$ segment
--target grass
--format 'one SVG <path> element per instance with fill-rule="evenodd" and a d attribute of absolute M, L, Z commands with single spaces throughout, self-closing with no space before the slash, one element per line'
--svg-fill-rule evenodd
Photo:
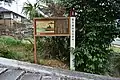
<path fill-rule="evenodd" d="M 118 47 L 112 46 L 111 49 L 115 52 L 120 53 L 120 47 Z"/>
<path fill-rule="evenodd" d="M 17 40 L 12 37 L 6 36 L 1 36 L 0 39 L 0 43 L 4 43 L 6 45 L 19 45 L 20 44 L 20 40 Z"/>
<path fill-rule="evenodd" d="M 61 61 L 53 59 L 39 59 L 38 63 L 39 61 L 39 65 L 40 64 L 47 66 L 56 67 L 56 68 L 69 69 L 69 66 Z"/>
<path fill-rule="evenodd" d="M 22 61 L 26 61 L 32 63 L 34 62 L 33 53 L 33 44 L 30 43 L 33 43 L 34 40 L 32 38 L 28 38 L 23 40 L 19 40 L 9 36 L 0 36 L 0 56 L 3 57 L 7 58 L 14 59 Z M 61 61 L 60 60 L 50 59 L 43 59 L 40 54 L 37 55 L 38 59 L 38 64 L 39 64 L 47 66 L 56 67 L 58 68 L 69 69 L 69 66 Z M 114 52 L 119 53 L 120 53 L 120 47 L 118 47 L 112 46 L 111 48 Z"/>
<path fill-rule="evenodd" d="M 19 40 L 9 36 L 1 36 L 0 39 L 0 56 L 3 57 L 13 59 L 22 61 L 26 61 L 32 63 L 34 62 L 33 53 L 33 44 L 32 44 L 34 40 L 32 38 L 28 38 L 23 40 Z M 69 69 L 68 65 L 64 64 L 62 61 L 51 59 L 44 59 L 40 57 L 38 57 L 39 55 L 37 56 L 38 58 L 38 64 L 54 67 L 66 69 Z"/>
<path fill-rule="evenodd" d="M 33 51 L 32 50 L 31 52 L 29 47 L 33 48 L 31 46 L 33 45 L 31 44 L 26 43 L 28 44 L 24 43 L 21 42 L 23 41 L 13 38 L 14 37 L 5 36 L 1 36 L 0 39 L 0 55 L 3 57 L 14 59 L 18 60 L 25 61 L 33 62 L 32 55 L 33 55 Z"/>
<path fill-rule="evenodd" d="M 32 63 L 34 62 L 33 53 L 33 41 L 35 41 L 31 38 L 28 38 L 23 40 L 19 40 L 9 36 L 0 36 L 0 56 L 3 57 L 7 58 L 14 59 L 22 61 L 26 61 Z M 66 69 L 69 69 L 69 66 L 62 62 L 63 61 L 52 59 L 43 59 L 40 54 L 37 55 L 38 59 L 37 57 L 38 61 L 38 64 L 49 66 L 54 67 Z M 120 47 L 118 47 L 112 46 L 111 48 L 114 52 L 119 53 L 120 53 Z"/>

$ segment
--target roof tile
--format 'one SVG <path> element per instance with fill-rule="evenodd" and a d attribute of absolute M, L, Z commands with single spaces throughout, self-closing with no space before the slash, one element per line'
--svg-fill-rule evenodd
<path fill-rule="evenodd" d="M 11 11 L 2 7 L 0 7 L 0 12 L 11 12 Z"/>

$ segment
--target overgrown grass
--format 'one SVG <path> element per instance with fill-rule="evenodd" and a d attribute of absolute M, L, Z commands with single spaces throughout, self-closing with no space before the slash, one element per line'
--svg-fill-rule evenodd
<path fill-rule="evenodd" d="M 0 39 L 0 56 L 3 57 L 7 58 L 14 59 L 22 61 L 25 61 L 33 63 L 34 62 L 33 53 L 33 40 L 32 38 L 28 38 L 23 40 L 19 40 L 12 37 L 6 36 L 1 36 Z M 68 65 L 65 64 L 61 61 L 56 60 L 52 59 L 45 59 L 42 57 L 41 56 L 46 54 L 41 54 L 41 52 L 40 52 L 42 48 L 41 46 L 39 50 L 38 48 L 38 52 L 39 54 L 37 55 L 38 59 L 38 64 L 47 65 L 45 66 L 59 67 L 57 68 L 61 67 L 59 68 L 69 69 Z M 115 73 L 112 75 L 116 76 L 115 75 L 119 76 L 120 74 L 117 74 L 117 72 L 115 72 L 115 68 L 116 69 L 120 69 L 120 61 L 119 63 L 120 59 L 120 47 L 118 47 L 112 46 L 111 48 L 115 54 L 114 56 L 110 56 L 113 58 L 110 58 L 114 61 L 110 63 L 113 65 L 111 66 L 113 67 L 111 67 L 113 71 L 112 73 Z M 117 70 L 118 71 L 120 70 Z"/>
<path fill-rule="evenodd" d="M 0 39 L 0 56 L 3 57 L 13 59 L 25 61 L 33 62 L 33 53 L 32 48 L 33 50 L 33 45 L 28 43 L 27 41 L 26 44 L 24 39 L 24 42 L 20 40 L 16 39 L 12 37 L 6 36 L 1 36 Z"/>
<path fill-rule="evenodd" d="M 13 38 L 14 37 L 6 36 L 1 36 L 0 39 L 0 43 L 7 45 L 12 45 L 10 46 L 15 45 L 13 46 L 17 45 L 20 45 L 21 41 Z"/>
<path fill-rule="evenodd" d="M 33 40 L 32 38 L 28 38 L 23 40 L 19 40 L 12 37 L 6 36 L 1 36 L 0 39 L 0 56 L 3 57 L 11 59 L 17 59 L 15 60 L 25 61 L 33 63 L 34 62 L 33 53 Z M 60 68 L 69 69 L 69 67 L 61 61 L 52 59 L 43 59 L 41 52 L 42 46 L 39 50 L 38 48 L 37 60 L 38 58 L 38 64 L 42 64 L 43 65 L 55 67 Z M 45 55 L 44 53 L 43 55 Z"/>

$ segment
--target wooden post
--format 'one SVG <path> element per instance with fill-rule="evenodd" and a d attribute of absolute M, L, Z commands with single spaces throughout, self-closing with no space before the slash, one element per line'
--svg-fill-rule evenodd
<path fill-rule="evenodd" d="M 37 58 L 36 47 L 36 36 L 34 36 L 34 63 L 37 63 Z"/>
<path fill-rule="evenodd" d="M 73 51 L 75 48 L 75 12 L 73 7 L 72 10 L 70 12 L 70 31 L 71 29 L 70 34 L 70 49 L 71 47 L 70 54 L 70 68 L 71 70 L 75 70 L 75 55 L 73 55 Z"/>
<path fill-rule="evenodd" d="M 36 23 L 34 19 L 34 63 L 37 63 L 37 57 L 36 44 Z"/>

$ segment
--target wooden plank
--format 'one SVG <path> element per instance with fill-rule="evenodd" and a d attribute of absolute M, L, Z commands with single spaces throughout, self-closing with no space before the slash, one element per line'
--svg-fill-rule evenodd
<path fill-rule="evenodd" d="M 20 80 L 40 80 L 41 76 L 40 74 L 30 73 L 25 73 L 21 78 Z"/>
<path fill-rule="evenodd" d="M 47 18 L 34 18 L 34 20 L 39 20 L 37 21 L 46 20 L 61 20 L 59 19 L 64 20 L 69 19 L 69 17 L 49 17 Z"/>
<path fill-rule="evenodd" d="M 34 35 L 37 36 L 70 36 L 70 34 L 42 34 L 40 35 Z"/>
<path fill-rule="evenodd" d="M 21 70 L 14 70 L 10 69 L 12 70 L 7 70 L 7 71 L 1 74 L 0 75 L 0 80 L 15 80 L 21 75 L 25 72 Z"/>
<path fill-rule="evenodd" d="M 34 34 L 34 55 L 33 53 L 34 57 L 34 62 L 36 65 L 37 61 L 37 53 L 36 49 L 37 51 L 36 46 L 36 36 Z"/>

